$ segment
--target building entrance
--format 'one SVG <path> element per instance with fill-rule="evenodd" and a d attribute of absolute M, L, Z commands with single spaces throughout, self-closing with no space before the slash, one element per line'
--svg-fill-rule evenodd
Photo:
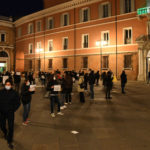
<path fill-rule="evenodd" d="M 0 60 L 0 73 L 2 73 L 6 71 L 7 69 L 7 63 L 5 62 L 1 62 Z"/>
<path fill-rule="evenodd" d="M 4 51 L 0 51 L 0 73 L 2 73 L 8 71 L 8 54 Z"/>

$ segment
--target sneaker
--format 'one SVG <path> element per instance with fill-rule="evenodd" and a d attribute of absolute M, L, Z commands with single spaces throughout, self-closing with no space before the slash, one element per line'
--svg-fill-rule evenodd
<path fill-rule="evenodd" d="M 65 103 L 66 106 L 68 103 Z"/>
<path fill-rule="evenodd" d="M 28 125 L 27 121 L 26 121 L 22 123 L 22 125 L 27 126 Z"/>
<path fill-rule="evenodd" d="M 56 113 L 59 115 L 65 115 L 61 112 Z"/>
<path fill-rule="evenodd" d="M 13 147 L 15 146 L 11 143 L 8 143 L 8 147 L 11 149 L 15 148 Z"/>
<path fill-rule="evenodd" d="M 64 105 L 63 107 L 64 109 L 68 107 Z"/>
<path fill-rule="evenodd" d="M 63 110 L 64 108 L 64 106 L 61 106 L 60 109 Z"/>
<path fill-rule="evenodd" d="M 53 113 L 50 114 L 52 115 L 50 116 L 55 117 L 55 114 Z"/>
<path fill-rule="evenodd" d="M 29 118 L 27 118 L 26 122 L 29 123 L 31 122 Z"/>

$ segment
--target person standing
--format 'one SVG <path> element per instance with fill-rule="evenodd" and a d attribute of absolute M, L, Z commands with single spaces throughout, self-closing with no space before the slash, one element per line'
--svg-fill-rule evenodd
<path fill-rule="evenodd" d="M 126 83 L 127 83 L 127 76 L 124 70 L 123 69 L 121 76 L 120 75 L 121 81 L 121 85 L 122 93 L 125 94 L 125 91 L 124 91 Z"/>
<path fill-rule="evenodd" d="M 96 85 L 99 85 L 100 74 L 98 70 L 95 74 Z"/>
<path fill-rule="evenodd" d="M 26 125 L 29 123 L 29 117 L 28 119 L 29 116 L 31 104 L 32 94 L 32 92 L 30 88 L 30 84 L 29 79 L 26 79 L 21 88 L 21 99 L 23 106 L 24 111 L 23 112 L 23 123 L 21 124 Z"/>
<path fill-rule="evenodd" d="M 89 75 L 89 79 L 90 93 L 90 97 L 92 101 L 94 98 L 94 90 L 95 78 L 94 71 L 92 70 Z"/>
<path fill-rule="evenodd" d="M 14 81 L 15 89 L 18 93 L 19 91 L 19 90 L 21 79 L 21 73 L 19 72 L 15 72 L 14 77 Z"/>
<path fill-rule="evenodd" d="M 106 77 L 105 85 L 106 99 L 110 99 L 113 97 L 110 97 L 110 92 L 112 88 L 112 86 L 113 82 L 112 84 L 113 77 L 112 79 L 111 73 L 112 72 L 108 71 Z"/>
<path fill-rule="evenodd" d="M 52 117 L 55 117 L 54 108 L 55 101 L 57 104 L 57 108 L 58 106 L 57 113 L 59 115 L 63 115 L 62 111 L 61 113 L 60 110 L 60 102 L 58 96 L 58 92 L 55 88 L 58 84 L 57 76 L 58 75 L 54 74 L 48 83 L 48 89 L 50 92 L 50 100 L 51 114 Z"/>
<path fill-rule="evenodd" d="M 82 86 L 84 83 L 84 73 L 83 72 L 79 74 L 78 88 L 78 90 L 80 98 L 80 102 L 83 103 L 85 102 L 84 91 L 84 85 L 82 88 Z"/>
<path fill-rule="evenodd" d="M 18 108 L 19 108 L 20 104 L 20 98 L 18 92 L 16 92 L 16 91 L 12 89 L 12 81 L 8 79 L 5 81 L 5 85 L 4 89 L 0 90 L 0 127 L 3 133 L 4 133 L 4 137 L 7 141 L 8 145 L 10 149 L 13 149 L 14 145 L 13 144 L 14 126 L 15 113 Z M 6 123 L 6 122 L 8 122 L 8 129 Z"/>

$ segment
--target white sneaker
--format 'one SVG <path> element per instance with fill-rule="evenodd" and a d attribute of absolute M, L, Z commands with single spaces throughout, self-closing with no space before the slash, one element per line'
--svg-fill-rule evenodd
<path fill-rule="evenodd" d="M 60 109 L 63 110 L 64 108 L 64 106 L 61 106 Z"/>
<path fill-rule="evenodd" d="M 64 109 L 68 107 L 64 105 L 63 107 Z"/>
<path fill-rule="evenodd" d="M 65 115 L 61 112 L 56 113 L 59 115 Z"/>
<path fill-rule="evenodd" d="M 53 113 L 50 114 L 52 115 L 50 116 L 55 117 L 55 114 Z"/>
<path fill-rule="evenodd" d="M 67 105 L 69 103 L 64 103 Z"/>

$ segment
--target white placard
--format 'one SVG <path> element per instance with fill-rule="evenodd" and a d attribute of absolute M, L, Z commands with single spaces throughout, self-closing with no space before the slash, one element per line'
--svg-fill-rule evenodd
<path fill-rule="evenodd" d="M 16 72 L 16 75 L 21 75 L 21 72 Z"/>
<path fill-rule="evenodd" d="M 54 91 L 61 91 L 61 85 L 54 85 Z"/>
<path fill-rule="evenodd" d="M 5 84 L 5 81 L 10 77 L 8 76 L 3 76 L 3 84 Z"/>
<path fill-rule="evenodd" d="M 31 91 L 35 91 L 36 85 L 30 85 L 30 89 Z"/>

